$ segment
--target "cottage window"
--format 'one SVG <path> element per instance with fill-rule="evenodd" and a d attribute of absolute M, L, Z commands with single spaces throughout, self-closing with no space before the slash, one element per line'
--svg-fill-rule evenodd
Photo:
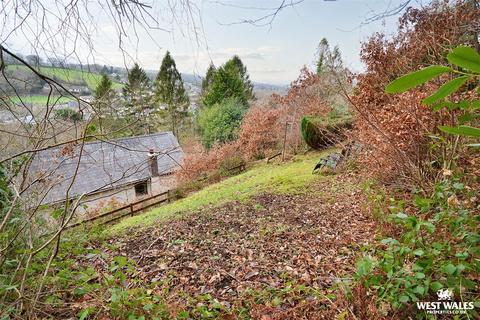
<path fill-rule="evenodd" d="M 147 182 L 141 182 L 143 183 L 139 183 L 134 186 L 135 190 L 135 192 L 136 196 L 140 196 L 147 195 L 148 193 Z"/>

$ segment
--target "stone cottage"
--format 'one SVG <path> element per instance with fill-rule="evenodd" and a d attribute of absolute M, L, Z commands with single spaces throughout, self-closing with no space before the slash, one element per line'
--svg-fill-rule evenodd
<path fill-rule="evenodd" d="M 102 207 L 111 206 L 113 207 L 134 202 L 150 196 L 164 192 L 175 187 L 176 183 L 173 173 L 180 168 L 185 155 L 171 131 L 147 135 L 130 137 L 113 140 L 89 142 L 82 145 L 66 145 L 37 152 L 32 161 L 30 169 L 30 175 L 35 185 L 34 191 L 31 195 L 33 201 L 53 208 L 64 203 L 67 196 L 71 199 L 77 199 L 81 196 L 79 212 L 92 211 Z"/>

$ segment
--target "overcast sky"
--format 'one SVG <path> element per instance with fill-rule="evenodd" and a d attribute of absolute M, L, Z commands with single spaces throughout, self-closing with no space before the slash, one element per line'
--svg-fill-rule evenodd
<path fill-rule="evenodd" d="M 216 66 L 221 64 L 234 54 L 239 55 L 247 66 L 253 81 L 277 84 L 287 84 L 295 79 L 304 64 L 312 67 L 317 45 L 321 38 L 326 37 L 332 46 L 338 45 L 342 54 L 346 65 L 355 71 L 359 71 L 363 68 L 359 58 L 360 44 L 376 31 L 384 31 L 390 35 L 397 26 L 398 16 L 388 18 L 362 26 L 362 22 L 374 15 L 399 4 L 404 0 L 339 0 L 335 1 L 307 0 L 279 12 L 271 25 L 261 27 L 246 23 L 235 23 L 244 20 L 255 19 L 272 12 L 272 8 L 279 4 L 282 0 L 197 0 L 199 15 L 196 22 L 199 38 L 197 39 L 191 24 L 187 25 L 185 17 L 179 16 L 173 23 L 171 13 L 164 5 L 167 1 L 153 1 L 155 16 L 162 26 L 170 31 L 154 30 L 144 31 L 138 29 L 136 38 L 131 34 L 125 45 L 129 56 L 125 57 L 119 49 L 114 24 L 111 20 L 99 14 L 94 30 L 91 30 L 94 41 L 95 54 L 88 56 L 88 62 L 121 66 L 130 65 L 135 61 L 147 69 L 158 69 L 166 49 L 171 52 L 181 72 L 203 75 L 211 60 Z M 21 36 L 11 40 L 9 44 L 18 50 L 28 50 L 26 44 L 22 45 Z M 77 48 L 80 57 L 88 55 L 81 52 L 86 48 Z M 416 6 L 421 5 L 421 0 L 411 3 Z M 176 12 L 181 12 L 182 8 L 177 8 Z"/>

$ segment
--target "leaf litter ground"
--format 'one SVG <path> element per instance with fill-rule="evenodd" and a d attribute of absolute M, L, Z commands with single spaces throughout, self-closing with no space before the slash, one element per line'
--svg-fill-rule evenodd
<path fill-rule="evenodd" d="M 348 278 L 354 271 L 355 258 L 362 246 L 372 241 L 374 234 L 374 223 L 361 210 L 366 200 L 352 175 L 343 175 L 320 181 L 307 188 L 304 193 L 294 195 L 267 193 L 260 194 L 245 202 L 231 202 L 219 207 L 206 207 L 198 213 L 187 215 L 139 230 L 126 236 L 108 241 L 116 249 L 105 249 L 110 257 L 124 255 L 135 261 L 138 275 L 147 286 L 154 284 L 157 291 L 168 292 L 168 303 L 179 306 L 188 304 L 186 297 L 210 296 L 228 309 L 246 305 L 246 297 L 255 292 L 282 290 L 295 284 L 327 294 L 341 279 Z M 318 297 L 305 296 L 291 300 L 267 302 L 257 299 L 257 305 L 249 303 L 249 316 L 260 319 L 305 318 L 327 318 L 339 312 L 339 304 L 327 298 L 327 304 L 318 302 Z"/>

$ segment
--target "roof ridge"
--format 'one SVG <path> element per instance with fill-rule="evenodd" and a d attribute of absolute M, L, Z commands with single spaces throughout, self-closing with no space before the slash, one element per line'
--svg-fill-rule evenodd
<path fill-rule="evenodd" d="M 138 135 L 125 137 L 112 139 L 106 140 L 102 140 L 92 141 L 95 142 L 104 142 L 113 141 L 128 140 L 141 137 L 148 137 L 161 135 L 172 134 L 172 135 L 174 134 L 170 131 L 165 131 L 161 132 L 153 133 L 142 135 Z"/>
<path fill-rule="evenodd" d="M 176 138 L 173 134 L 172 131 L 162 131 L 164 132 L 160 132 L 142 135 L 138 135 L 125 137 L 110 139 L 101 140 L 89 141 L 84 142 L 84 145 L 92 145 L 100 143 L 104 143 L 115 142 L 130 140 L 136 138 L 146 137 L 150 137 L 164 135 L 171 134 Z M 46 149 L 48 150 L 57 149 L 61 149 L 61 145 L 51 148 Z"/>
<path fill-rule="evenodd" d="M 105 191 L 112 187 L 118 187 L 137 180 L 149 177 L 149 157 L 142 152 L 148 152 L 148 146 L 161 150 L 170 152 L 171 157 L 164 156 L 158 157 L 157 164 L 159 171 L 170 173 L 178 167 L 178 162 L 183 161 L 185 155 L 175 136 L 169 131 L 164 131 L 143 135 L 107 140 L 99 140 L 86 143 L 86 153 L 82 155 L 81 161 L 77 162 L 79 154 L 53 155 L 48 154 L 58 152 L 59 148 L 49 148 L 48 152 L 40 151 L 33 161 L 30 169 L 33 174 L 45 172 L 52 172 L 44 183 L 49 183 L 53 186 L 48 190 L 42 203 L 48 203 L 61 200 L 65 197 L 66 184 L 72 181 L 72 165 L 79 166 L 71 190 L 71 195 L 76 195 L 84 193 L 88 194 L 93 190 L 100 188 Z M 40 184 L 35 188 L 41 188 Z"/>

